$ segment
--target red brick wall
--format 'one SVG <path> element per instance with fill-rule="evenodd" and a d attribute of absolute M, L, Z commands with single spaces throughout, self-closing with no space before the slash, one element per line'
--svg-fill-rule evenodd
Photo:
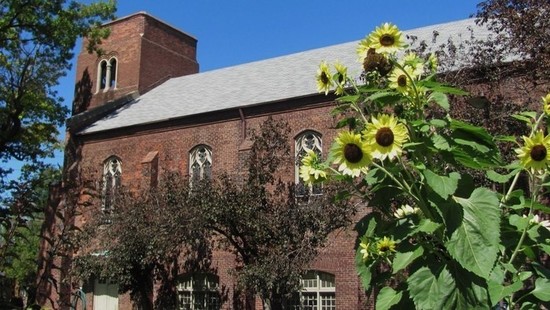
<path fill-rule="evenodd" d="M 83 40 L 82 49 L 77 61 L 75 99 L 73 106 L 73 115 L 118 98 L 133 91 L 138 91 L 142 94 L 163 81 L 169 76 L 174 77 L 198 72 L 198 64 L 196 60 L 196 39 L 167 25 L 144 13 L 138 13 L 112 22 L 106 25 L 110 30 L 110 36 L 101 43 L 100 47 L 105 55 L 99 56 L 95 53 L 90 54 L 86 51 L 87 39 Z M 98 65 L 101 60 L 110 58 L 115 56 L 118 62 L 116 88 L 105 92 L 97 90 Z"/>
<path fill-rule="evenodd" d="M 160 171 L 178 171 L 188 174 L 188 154 L 191 149 L 200 144 L 206 144 L 212 148 L 213 166 L 214 177 L 224 171 L 236 171 L 240 165 L 239 160 L 239 151 L 243 146 L 242 121 L 236 117 L 225 120 L 193 126 L 183 127 L 176 124 L 170 128 L 158 128 L 140 132 L 134 132 L 104 139 L 99 136 L 85 139 L 82 150 L 83 170 L 90 168 L 98 171 L 96 178 L 100 181 L 100 173 L 104 160 L 113 155 L 122 159 L 122 185 L 140 184 L 143 159 L 151 152 L 158 152 L 158 167 Z M 355 233 L 350 229 L 336 232 L 318 259 L 312 263 L 312 269 L 334 274 L 336 278 L 337 309 L 359 309 L 360 285 L 353 265 Z M 326 104 L 298 107 L 289 110 L 273 111 L 274 105 L 256 109 L 252 112 L 244 111 L 247 128 L 258 128 L 270 113 L 275 118 L 282 119 L 288 122 L 291 129 L 289 140 L 294 153 L 294 137 L 306 130 L 314 130 L 322 134 L 323 142 L 323 153 L 327 154 L 336 132 L 333 128 L 334 121 L 329 112 L 333 106 Z M 229 273 L 235 262 L 235 257 L 231 253 L 215 252 L 213 259 L 213 267 L 217 269 L 220 277 L 220 285 L 232 295 L 235 285 L 233 277 Z M 288 166 L 281 170 L 288 181 L 294 180 L 294 169 L 293 162 L 289 162 Z M 130 309 L 129 305 L 123 304 L 121 299 L 120 309 Z M 230 310 L 232 304 L 229 300 L 223 307 Z M 162 187 L 162 179 L 158 183 Z M 195 119 L 199 124 L 201 119 Z"/>

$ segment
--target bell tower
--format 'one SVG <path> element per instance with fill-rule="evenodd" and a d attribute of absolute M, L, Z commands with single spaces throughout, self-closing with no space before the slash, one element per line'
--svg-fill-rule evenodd
<path fill-rule="evenodd" d="M 111 30 L 108 38 L 102 41 L 100 47 L 103 52 L 99 57 L 96 53 L 88 53 L 86 49 L 87 39 L 83 40 L 81 50 L 77 62 L 76 82 L 72 113 L 74 115 L 100 106 L 134 92 L 144 93 L 170 78 L 185 75 L 198 73 L 199 67 L 196 57 L 197 40 L 192 36 L 173 27 L 144 12 L 139 12 L 104 24 Z"/>

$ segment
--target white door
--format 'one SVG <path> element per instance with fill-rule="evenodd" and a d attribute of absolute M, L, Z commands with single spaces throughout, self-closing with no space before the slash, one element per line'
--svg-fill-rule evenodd
<path fill-rule="evenodd" d="M 94 284 L 93 303 L 93 310 L 118 310 L 118 285 L 114 283 L 104 282 L 96 280 Z"/>

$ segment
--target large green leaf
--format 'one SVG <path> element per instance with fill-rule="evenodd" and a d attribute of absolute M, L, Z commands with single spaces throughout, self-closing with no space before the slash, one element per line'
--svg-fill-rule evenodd
<path fill-rule="evenodd" d="M 457 188 L 459 179 L 460 179 L 460 174 L 456 173 L 450 173 L 449 177 L 437 175 L 437 174 L 428 169 L 426 169 L 423 173 L 426 179 L 427 184 L 443 199 L 447 199 L 449 196 L 454 194 Z"/>
<path fill-rule="evenodd" d="M 446 111 L 449 111 L 450 107 L 449 102 L 447 95 L 441 92 L 434 92 L 429 96 L 428 100 L 429 102 L 433 102 L 432 101 L 436 103 Z"/>
<path fill-rule="evenodd" d="M 432 142 L 434 147 L 439 150 L 450 151 L 451 149 L 450 145 L 446 138 L 440 135 L 436 134 L 431 137 Z"/>
<path fill-rule="evenodd" d="M 393 289 L 390 287 L 383 287 L 378 294 L 376 302 L 376 309 L 378 310 L 382 310 L 389 309 L 400 301 L 403 292 L 397 292 Z"/>
<path fill-rule="evenodd" d="M 405 253 L 397 252 L 395 255 L 392 266 L 394 274 L 401 270 L 405 268 L 417 258 L 422 256 L 424 252 L 424 248 L 419 244 L 417 244 L 414 249 L 415 250 L 404 252 Z"/>
<path fill-rule="evenodd" d="M 550 280 L 545 278 L 538 278 L 535 282 L 535 288 L 531 293 L 536 297 L 541 300 L 546 302 L 550 301 Z"/>
<path fill-rule="evenodd" d="M 519 290 L 523 287 L 523 283 L 521 281 L 517 281 L 507 286 L 502 285 L 501 283 L 497 283 L 493 281 L 488 281 L 488 289 L 491 302 L 493 306 L 499 302 L 506 297 L 510 296 L 514 293 Z"/>
<path fill-rule="evenodd" d="M 356 269 L 362 285 L 365 291 L 369 290 L 372 278 L 372 263 L 368 264 L 363 260 L 363 255 L 364 254 L 360 253 L 360 249 L 359 247 L 356 251 L 355 261 Z"/>
<path fill-rule="evenodd" d="M 452 233 L 449 240 L 445 244 L 450 254 L 454 258 L 466 269 L 487 280 L 492 269 L 497 256 L 498 246 L 500 242 L 500 215 L 499 200 L 496 193 L 485 188 L 478 188 L 472 192 L 471 196 L 466 199 L 458 197 L 454 197 L 455 201 L 462 206 L 463 214 L 462 222 Z"/>
<path fill-rule="evenodd" d="M 489 179 L 494 182 L 501 183 L 505 183 L 507 182 L 518 173 L 523 169 L 520 168 L 516 168 L 509 173 L 507 174 L 500 174 L 493 170 L 488 170 L 486 174 Z"/>
<path fill-rule="evenodd" d="M 456 288 L 455 282 L 450 273 L 445 268 L 434 268 L 422 267 L 412 274 L 407 281 L 410 295 L 414 302 L 417 309 L 443 309 L 443 305 L 446 304 L 448 299 Z"/>
<path fill-rule="evenodd" d="M 460 138 L 474 142 L 492 149 L 496 146 L 494 142 L 493 137 L 482 127 L 476 126 L 468 123 L 453 119 L 451 122 L 451 128 L 453 132 L 452 136 L 456 138 Z"/>

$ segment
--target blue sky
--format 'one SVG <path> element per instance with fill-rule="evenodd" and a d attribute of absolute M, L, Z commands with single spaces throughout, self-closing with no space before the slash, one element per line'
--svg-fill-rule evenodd
<path fill-rule="evenodd" d="M 476 6 L 479 0 L 399 0 L 395 1 L 365 0 L 226 0 L 119 0 L 117 16 L 124 16 L 140 11 L 144 11 L 198 38 L 198 56 L 202 71 L 248 62 L 360 39 L 368 33 L 376 26 L 384 22 L 393 22 L 403 29 L 407 29 L 466 18 L 476 12 Z"/>
<path fill-rule="evenodd" d="M 317 48 L 361 39 L 377 26 L 385 22 L 392 22 L 403 30 L 467 18 L 476 12 L 479 0 L 400 0 L 394 1 L 368 0 L 216 0 L 118 0 L 117 17 L 123 17 L 140 11 L 144 11 L 189 34 L 198 39 L 198 58 L 201 71 L 205 71 Z M 61 80 L 57 89 L 69 107 L 72 101 L 75 79 L 74 64 L 73 69 Z M 59 154 L 52 162 L 61 164 L 63 155 Z M 75 49 L 77 55 L 81 46 L 79 42 Z"/>

